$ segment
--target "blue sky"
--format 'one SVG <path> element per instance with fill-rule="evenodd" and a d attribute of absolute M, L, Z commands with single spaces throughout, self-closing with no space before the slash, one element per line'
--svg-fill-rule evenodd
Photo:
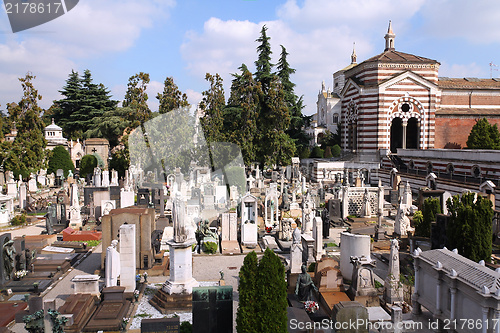
<path fill-rule="evenodd" d="M 354 41 L 359 62 L 383 51 L 388 22 L 392 20 L 396 38 L 395 45 L 397 50 L 437 60 L 441 63 L 440 76 L 461 77 L 490 77 L 490 61 L 500 66 L 500 3 L 496 0 L 355 0 L 224 0 L 219 1 L 183 0 L 80 0 L 79 4 L 65 15 L 41 26 L 18 33 L 12 33 L 5 10 L 0 10 L 0 109 L 5 109 L 6 103 L 19 101 L 23 92 L 17 79 L 30 70 L 37 77 L 34 83 L 42 97 L 41 106 L 48 109 L 54 99 L 61 99 L 59 92 L 72 69 L 81 72 L 90 68 L 95 82 L 102 83 L 110 89 L 115 100 L 123 99 L 129 77 L 141 71 L 149 73 L 152 81 L 148 88 L 151 110 L 157 111 L 156 94 L 162 90 L 165 77 L 172 76 L 182 91 L 188 94 L 190 102 L 197 103 L 208 86 L 204 79 L 206 72 L 219 73 L 224 79 L 227 99 L 229 94 L 231 76 L 243 62 L 252 69 L 256 56 L 257 39 L 262 25 L 266 24 L 273 49 L 273 61 L 277 62 L 282 43 L 290 53 L 289 62 L 297 71 L 292 80 L 297 84 L 296 93 L 303 96 L 307 106 L 303 113 L 312 115 L 322 80 L 331 87 L 333 73 L 349 64 Z"/>

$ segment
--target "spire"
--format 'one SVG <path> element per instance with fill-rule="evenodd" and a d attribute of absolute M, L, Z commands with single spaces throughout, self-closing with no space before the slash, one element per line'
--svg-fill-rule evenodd
<path fill-rule="evenodd" d="M 389 25 L 387 33 L 384 38 L 385 38 L 386 42 L 385 43 L 385 50 L 383 51 L 394 50 L 395 50 L 394 45 L 394 41 L 396 36 L 393 32 L 392 27 L 392 23 L 393 22 L 389 21 Z"/>
<path fill-rule="evenodd" d="M 356 64 L 357 62 L 357 56 L 355 50 L 355 42 L 353 42 L 353 51 L 351 57 L 351 64 Z"/>

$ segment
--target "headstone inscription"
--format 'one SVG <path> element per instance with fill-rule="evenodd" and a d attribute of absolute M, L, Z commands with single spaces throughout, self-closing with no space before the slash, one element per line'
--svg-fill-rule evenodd
<path fill-rule="evenodd" d="M 180 332 L 180 320 L 178 316 L 174 318 L 166 318 L 144 319 L 141 322 L 141 333 L 150 333 L 148 332 L 155 333 L 176 333 Z"/>

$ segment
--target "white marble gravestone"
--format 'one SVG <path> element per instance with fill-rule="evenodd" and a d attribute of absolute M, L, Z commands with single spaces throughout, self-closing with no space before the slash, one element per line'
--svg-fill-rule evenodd
<path fill-rule="evenodd" d="M 254 248 L 257 246 L 258 236 L 258 227 L 256 223 L 253 223 L 250 222 L 246 223 L 242 223 L 241 228 L 241 241 L 243 246 L 250 248 Z"/>
<path fill-rule="evenodd" d="M 136 239 L 135 224 L 124 224 L 119 228 L 120 242 L 119 240 L 120 250 L 120 286 L 125 287 L 125 292 L 132 292 L 135 290 L 136 282 L 135 284 L 136 268 Z"/>
<path fill-rule="evenodd" d="M 74 294 L 90 294 L 100 296 L 99 285 L 99 275 L 92 275 L 88 274 L 86 275 L 77 275 L 73 277 L 71 281 L 74 283 Z"/>
<path fill-rule="evenodd" d="M 102 173 L 102 177 L 101 186 L 104 187 L 108 187 L 110 185 L 109 172 L 108 170 L 104 170 Z"/>
<path fill-rule="evenodd" d="M 120 254 L 117 250 L 118 240 L 112 240 L 111 245 L 107 248 L 106 252 L 105 275 L 105 286 L 108 287 L 117 286 L 118 278 L 120 274 L 120 269 L 121 265 L 120 258 Z"/>
<path fill-rule="evenodd" d="M 120 192 L 120 208 L 124 208 L 126 207 L 133 206 L 135 203 L 135 196 L 134 191 L 122 188 Z"/>

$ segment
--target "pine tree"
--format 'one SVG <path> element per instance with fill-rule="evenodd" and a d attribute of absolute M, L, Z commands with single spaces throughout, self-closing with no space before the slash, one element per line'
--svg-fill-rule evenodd
<path fill-rule="evenodd" d="M 238 333 L 252 333 L 257 331 L 258 324 L 256 314 L 259 310 L 257 307 L 256 282 L 258 263 L 256 252 L 252 251 L 245 258 L 242 267 L 240 268 L 238 289 L 239 297 L 238 307 L 236 321 L 237 326 L 236 327 Z"/>
<path fill-rule="evenodd" d="M 124 100 L 122 104 L 123 107 L 129 107 L 134 111 L 129 120 L 136 123 L 136 126 L 142 124 L 148 120 L 152 118 L 152 113 L 147 104 L 148 96 L 146 92 L 147 86 L 150 82 L 149 73 L 139 72 L 141 73 L 133 75 L 129 78 L 128 87 Z"/>
<path fill-rule="evenodd" d="M 129 119 L 130 115 L 134 111 L 128 107 L 118 107 L 107 111 L 101 116 L 94 117 L 91 125 L 88 130 L 84 133 L 86 138 L 105 138 L 109 141 L 111 149 L 119 144 L 121 138 L 124 134 L 125 130 L 131 126 L 131 122 Z"/>
<path fill-rule="evenodd" d="M 436 221 L 436 215 L 441 213 L 441 204 L 439 198 L 427 198 L 424 202 L 422 208 L 422 221 L 415 225 L 415 234 L 422 237 L 431 237 L 431 223 Z"/>
<path fill-rule="evenodd" d="M 187 100 L 187 95 L 179 90 L 178 86 L 174 83 L 174 79 L 171 77 L 167 77 L 164 82 L 164 89 L 162 94 L 158 93 L 156 97 L 159 101 L 159 113 L 162 114 L 173 110 L 177 108 L 190 106 Z"/>
<path fill-rule="evenodd" d="M 30 173 L 38 171 L 46 166 L 46 142 L 43 131 L 44 125 L 41 118 L 42 110 L 38 105 L 38 101 L 42 99 L 38 92 L 34 87 L 32 82 L 36 77 L 29 73 L 23 78 L 19 78 L 23 89 L 23 97 L 18 104 L 19 110 L 19 114 L 16 122 L 16 126 L 18 133 L 12 145 L 12 148 L 4 162 L 5 169 L 13 171 L 16 177 L 21 173 L 25 179 Z"/>
<path fill-rule="evenodd" d="M 284 266 L 278 256 L 271 250 L 268 247 L 259 263 L 256 280 L 256 296 L 257 303 L 256 305 L 258 310 L 255 314 L 256 320 L 258 324 L 258 328 L 254 332 L 270 333 L 287 332 L 287 309 L 286 286 Z"/>
<path fill-rule="evenodd" d="M 80 78 L 78 72 L 74 71 L 70 74 L 66 84 L 60 92 L 65 98 L 55 101 L 49 112 L 55 120 L 63 129 L 65 136 L 72 139 L 81 138 L 86 131 L 93 129 L 94 125 L 94 119 L 102 116 L 107 112 L 115 109 L 118 102 L 111 99 L 110 93 L 103 84 L 99 84 L 93 83 L 91 72 L 86 69 Z M 45 115 L 44 118 L 49 118 Z"/>
<path fill-rule="evenodd" d="M 69 169 L 74 173 L 75 169 L 74 165 L 72 161 L 69 152 L 61 145 L 57 145 L 51 152 L 49 158 L 48 163 L 47 174 L 56 173 L 58 169 L 62 169 L 64 172 L 64 177 L 68 177 Z"/>
<path fill-rule="evenodd" d="M 467 142 L 467 148 L 472 149 L 500 149 L 500 134 L 496 124 L 491 125 L 486 118 L 483 118 L 478 120 L 471 130 Z"/>
<path fill-rule="evenodd" d="M 491 201 L 480 196 L 477 196 L 473 193 L 464 193 L 462 196 L 456 195 L 447 200 L 447 204 L 450 216 L 447 226 L 447 246 L 450 248 L 456 248 L 460 254 L 476 262 L 480 260 L 490 261 L 492 250 L 492 226 L 493 211 Z"/>
<path fill-rule="evenodd" d="M 269 43 L 270 37 L 267 36 L 267 27 L 264 25 L 261 30 L 261 35 L 256 41 L 261 44 L 257 47 L 258 59 L 255 63 L 256 69 L 255 76 L 255 80 L 261 83 L 264 94 L 267 94 L 274 76 L 272 70 L 273 64 L 271 64 L 271 54 L 272 54 L 270 42 Z"/>

